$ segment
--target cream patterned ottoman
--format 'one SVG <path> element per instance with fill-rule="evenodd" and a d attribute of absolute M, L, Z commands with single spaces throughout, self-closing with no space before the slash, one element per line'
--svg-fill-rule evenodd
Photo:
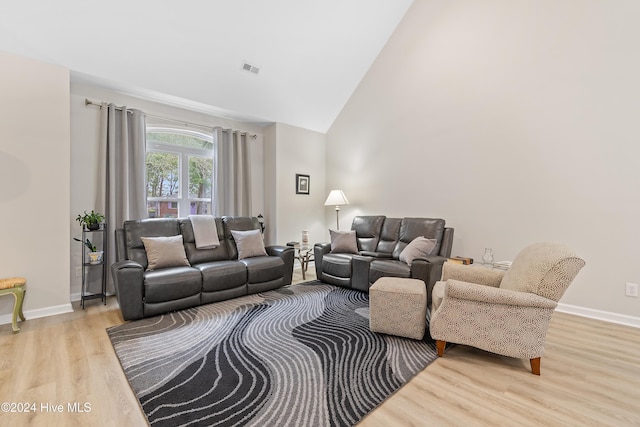
<path fill-rule="evenodd" d="M 370 302 L 370 329 L 374 332 L 400 336 L 421 340 L 425 333 L 427 305 L 426 285 L 422 280 L 391 277 L 381 277 L 369 288 Z"/>

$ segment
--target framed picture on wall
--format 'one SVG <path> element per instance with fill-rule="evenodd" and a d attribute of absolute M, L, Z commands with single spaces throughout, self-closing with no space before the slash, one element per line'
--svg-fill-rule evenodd
<path fill-rule="evenodd" d="M 310 175 L 296 174 L 296 194 L 309 194 L 310 184 Z"/>

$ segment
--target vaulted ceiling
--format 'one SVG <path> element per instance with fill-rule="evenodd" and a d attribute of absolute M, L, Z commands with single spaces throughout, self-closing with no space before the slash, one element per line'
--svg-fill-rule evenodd
<path fill-rule="evenodd" d="M 183 1 L 153 0 L 112 0 L 105 2 L 90 0 L 21 0 L 1 2 L 0 11 L 0 50 L 67 67 L 72 71 L 72 81 L 98 85 L 117 91 L 235 119 L 256 122 L 281 122 L 325 133 L 345 104 L 414 0 L 187 0 Z M 243 70 L 244 62 L 260 69 L 257 73 Z"/>

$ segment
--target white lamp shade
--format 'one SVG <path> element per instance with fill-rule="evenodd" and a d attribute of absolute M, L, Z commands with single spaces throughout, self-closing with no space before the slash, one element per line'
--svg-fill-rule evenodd
<path fill-rule="evenodd" d="M 331 190 L 331 191 L 326 200 L 324 206 L 334 206 L 345 205 L 349 204 L 348 200 L 342 190 Z"/>

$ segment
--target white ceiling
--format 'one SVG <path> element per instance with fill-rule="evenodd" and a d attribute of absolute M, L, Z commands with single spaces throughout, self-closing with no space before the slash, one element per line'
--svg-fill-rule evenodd
<path fill-rule="evenodd" d="M 73 82 L 97 84 L 114 90 L 239 120 L 258 122 L 280 122 L 322 132 L 327 131 L 414 0 L 182 0 L 113 0 L 102 2 L 91 0 L 0 0 L 0 50 L 64 66 L 71 70 Z M 243 60 L 260 67 L 259 75 L 252 74 L 241 69 Z"/>

